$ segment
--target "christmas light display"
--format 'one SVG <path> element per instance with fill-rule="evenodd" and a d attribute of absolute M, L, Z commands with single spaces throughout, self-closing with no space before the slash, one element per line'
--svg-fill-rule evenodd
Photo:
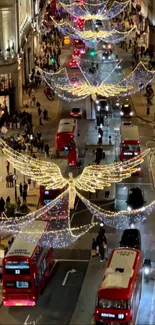
<path fill-rule="evenodd" d="M 131 95 L 139 91 L 142 87 L 144 88 L 147 84 L 151 82 L 155 75 L 155 71 L 149 71 L 141 61 L 132 72 L 121 81 L 118 80 L 118 73 L 115 72 L 119 63 L 117 59 L 113 61 L 105 64 L 97 61 L 93 60 L 93 64 L 99 64 L 103 65 L 103 73 L 100 73 L 102 67 L 99 69 L 95 68 L 95 74 L 90 74 L 88 67 L 92 65 L 92 61 L 75 58 L 77 65 L 80 70 L 81 74 L 81 80 L 79 77 L 79 83 L 75 84 L 71 84 L 66 68 L 60 70 L 56 73 L 50 73 L 46 71 L 42 70 L 38 68 L 43 79 L 47 84 L 50 88 L 54 89 L 58 96 L 67 101 L 74 101 L 85 98 L 90 95 L 92 96 L 93 100 L 96 100 L 96 96 L 99 95 L 106 97 L 120 96 L 124 96 Z M 110 67 L 109 72 L 108 71 L 108 66 Z"/>
<path fill-rule="evenodd" d="M 8 146 L 6 142 L 0 139 L 0 144 L 1 144 L 3 153 L 7 156 L 8 161 L 12 164 L 15 169 L 20 171 L 24 175 L 28 176 L 39 184 L 44 186 L 48 189 L 59 189 L 64 188 L 67 184 L 69 191 L 69 208 L 72 209 L 74 208 L 75 196 L 76 196 L 75 189 L 77 189 L 91 192 L 95 192 L 95 191 L 111 185 L 112 183 L 116 183 L 121 181 L 124 179 L 129 177 L 138 170 L 139 166 L 143 161 L 145 155 L 147 155 L 150 150 L 148 149 L 146 150 L 138 156 L 130 160 L 123 162 L 119 162 L 108 165 L 95 165 L 89 166 L 84 168 L 83 173 L 74 179 L 72 173 L 69 173 L 69 179 L 65 178 L 62 176 L 60 168 L 54 163 L 42 161 L 30 157 L 30 156 L 21 154 L 21 153 L 14 150 Z"/>
<path fill-rule="evenodd" d="M 69 35 L 72 39 L 77 38 L 81 39 L 85 41 L 89 41 L 93 40 L 95 42 L 105 41 L 108 42 L 113 39 L 113 43 L 117 43 L 128 37 L 130 33 L 132 33 L 135 29 L 135 27 L 134 27 L 128 31 L 122 32 L 124 31 L 120 31 L 114 28 L 110 29 L 98 30 L 90 30 L 92 29 L 86 30 L 79 30 L 79 29 L 72 26 L 69 22 L 65 22 L 59 23 L 53 18 L 51 16 L 51 19 L 56 27 L 60 30 L 60 32 L 64 34 L 65 35 Z"/>
<path fill-rule="evenodd" d="M 106 1 L 105 3 L 89 4 L 86 2 L 81 3 L 75 2 L 71 4 L 67 4 L 62 2 L 59 2 L 59 6 L 60 4 L 71 16 L 86 20 L 109 20 L 114 18 L 117 16 L 129 5 L 130 1 L 121 2 L 115 1 L 114 1 L 112 5 L 108 10 Z"/>

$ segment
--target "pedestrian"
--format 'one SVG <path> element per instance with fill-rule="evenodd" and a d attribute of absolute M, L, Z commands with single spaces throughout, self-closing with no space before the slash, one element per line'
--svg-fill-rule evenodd
<path fill-rule="evenodd" d="M 99 248 L 100 260 L 102 263 L 105 259 L 105 252 L 104 243 L 102 243 L 104 242 L 100 243 Z"/>
<path fill-rule="evenodd" d="M 10 164 L 10 163 L 7 159 L 6 162 L 5 162 L 7 174 L 9 174 Z"/>
<path fill-rule="evenodd" d="M 10 187 L 14 187 L 14 175 L 13 174 L 9 174 L 9 183 Z"/>
<path fill-rule="evenodd" d="M 40 115 L 39 120 L 39 124 L 40 126 L 43 125 L 42 120 Z"/>
<path fill-rule="evenodd" d="M 26 194 L 27 197 L 27 194 L 28 185 L 25 181 L 23 187 L 23 192 L 25 192 Z"/>
<path fill-rule="evenodd" d="M 24 190 L 23 192 L 23 196 L 22 194 L 23 199 L 23 203 L 26 203 L 26 200 L 27 194 Z"/>
<path fill-rule="evenodd" d="M 30 189 L 31 183 L 31 179 L 29 177 L 28 179 L 28 192 Z"/>
<path fill-rule="evenodd" d="M 103 242 L 102 238 L 98 233 L 98 236 L 96 238 L 96 255 L 99 255 L 99 247 L 102 242 Z"/>
<path fill-rule="evenodd" d="M 96 256 L 96 251 L 97 243 L 95 239 L 93 237 L 92 246 L 91 256 L 94 257 Z"/>
<path fill-rule="evenodd" d="M 9 187 L 9 175 L 7 175 L 6 178 L 6 187 Z"/>
<path fill-rule="evenodd" d="M 49 145 L 47 143 L 44 147 L 45 149 L 45 153 L 46 157 L 49 157 Z"/>
<path fill-rule="evenodd" d="M 41 136 L 41 132 L 39 130 L 37 133 L 37 137 L 40 142 Z"/>
<path fill-rule="evenodd" d="M 23 186 L 21 182 L 20 183 L 19 187 L 20 195 L 21 197 L 23 193 Z"/>
<path fill-rule="evenodd" d="M 2 196 L 0 199 L 0 213 L 4 212 L 5 210 L 5 202 Z"/>
<path fill-rule="evenodd" d="M 40 107 L 39 105 L 38 110 L 38 115 L 40 118 L 42 111 Z"/>
<path fill-rule="evenodd" d="M 110 194 L 110 192 L 111 191 L 107 190 L 105 192 L 105 199 L 108 199 Z"/>
<path fill-rule="evenodd" d="M 150 115 L 150 107 L 147 107 L 146 111 L 146 115 Z"/>
<path fill-rule="evenodd" d="M 17 200 L 17 209 L 20 210 L 21 202 L 20 197 L 18 197 Z"/>
<path fill-rule="evenodd" d="M 6 204 L 10 204 L 10 202 L 11 200 L 9 196 L 6 198 Z"/>
<path fill-rule="evenodd" d="M 33 189 L 36 189 L 36 181 L 33 181 Z"/>
<path fill-rule="evenodd" d="M 44 108 L 43 115 L 44 120 L 47 120 L 47 110 L 45 109 Z"/>

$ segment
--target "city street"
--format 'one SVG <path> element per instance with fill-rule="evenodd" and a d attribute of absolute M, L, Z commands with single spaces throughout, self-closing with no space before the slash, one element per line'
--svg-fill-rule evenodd
<path fill-rule="evenodd" d="M 91 324 L 98 287 L 102 278 L 106 262 L 100 263 L 100 257 L 91 258 L 92 239 L 97 237 L 99 224 L 71 245 L 63 249 L 55 249 L 55 264 L 51 278 L 40 297 L 35 307 L 8 307 L 0 306 L 0 325 L 68 325 L 86 325 Z M 69 167 L 64 152 L 60 154 L 60 159 L 55 158 L 55 139 L 60 119 L 71 117 L 70 113 L 73 108 L 82 108 L 82 118 L 78 120 L 77 150 L 83 167 L 94 163 L 93 156 L 93 150 L 97 149 L 98 135 L 95 105 L 91 100 L 90 96 L 84 100 L 73 102 L 64 101 L 56 96 L 53 101 L 48 101 L 44 94 L 45 83 L 35 90 L 36 100 L 40 101 L 42 110 L 46 108 L 49 114 L 48 122 L 43 121 L 43 125 L 39 125 L 38 107 L 21 108 L 32 114 L 34 135 L 40 130 L 43 140 L 50 146 L 50 158 L 45 158 L 43 153 L 35 152 L 37 158 L 50 161 L 58 164 L 63 175 L 67 178 L 70 171 L 76 176 L 82 173 L 82 168 Z M 135 186 L 142 188 L 147 206 L 155 199 L 155 191 L 150 159 L 152 152 L 144 160 L 140 174 L 131 177 L 111 186 L 109 199 L 105 200 L 105 190 L 92 194 L 91 200 L 106 210 L 114 211 L 127 210 L 127 202 L 128 191 Z M 121 117 L 119 109 L 114 108 L 115 99 L 107 99 L 109 108 L 103 129 L 103 149 L 106 158 L 101 160 L 101 164 L 110 164 L 119 159 L 120 143 L 120 125 L 127 120 Z M 116 70 L 110 73 L 114 66 L 113 61 L 106 64 L 102 62 L 101 48 L 94 59 L 88 65 L 89 53 L 82 57 L 81 64 L 86 71 L 86 77 L 88 77 L 92 63 L 98 60 L 101 62 L 94 75 L 89 76 L 90 79 L 95 79 L 100 83 L 106 77 L 108 83 L 112 82 L 119 83 L 126 71 L 131 69 L 131 52 L 126 52 L 117 45 L 114 50 L 120 60 L 121 67 L 120 71 Z M 144 283 L 137 321 L 137 325 L 155 325 L 155 274 L 154 263 L 150 281 Z M 143 224 L 136 225 L 141 232 L 143 257 L 150 258 L 155 264 L 155 211 L 152 211 Z M 134 103 L 134 97 L 129 97 L 129 102 L 133 110 L 133 116 L 129 120 L 133 125 L 137 125 L 139 130 L 141 151 L 145 150 L 148 146 L 148 142 L 154 140 L 154 125 L 142 120 L 137 113 Z M 85 205 L 78 198 L 75 205 L 75 209 L 71 211 L 71 227 L 77 227 L 90 224 L 94 221 L 98 221 L 95 216 L 91 214 Z M 108 256 L 112 249 L 119 247 L 123 229 L 116 229 L 105 225 L 108 248 Z M 5 179 L 6 175 L 5 156 L 0 152 L 1 176 L 1 194 L 5 199 L 9 195 L 14 203 L 14 189 L 6 188 Z M 32 211 L 37 208 L 39 197 L 39 186 L 36 190 L 31 188 L 28 194 L 28 204 Z M 66 66 L 71 58 L 73 48 L 62 50 L 61 61 L 61 67 Z M 81 72 L 77 69 L 66 68 L 70 78 L 81 77 Z M 17 176 L 17 191 L 20 184 L 25 179 L 18 171 Z M 23 132 L 23 130 L 9 130 L 5 137 Z M 24 94 L 25 104 L 29 100 L 28 94 Z M 125 103 L 126 99 L 122 97 L 119 102 Z M 9 168 L 14 172 L 13 167 Z"/>

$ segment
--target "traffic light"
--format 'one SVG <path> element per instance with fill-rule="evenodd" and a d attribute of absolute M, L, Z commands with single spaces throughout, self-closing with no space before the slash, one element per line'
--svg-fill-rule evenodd
<path fill-rule="evenodd" d="M 93 49 L 91 50 L 90 51 L 90 56 L 93 57 L 96 55 L 96 51 Z"/>
<path fill-rule="evenodd" d="M 55 58 L 53 57 L 51 57 L 50 60 L 51 63 L 55 63 Z"/>

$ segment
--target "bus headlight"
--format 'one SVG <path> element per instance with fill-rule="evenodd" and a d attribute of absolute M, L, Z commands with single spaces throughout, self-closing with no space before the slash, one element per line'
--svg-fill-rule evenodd
<path fill-rule="evenodd" d="M 120 112 L 120 115 L 123 116 L 125 114 L 122 112 Z"/>
<path fill-rule="evenodd" d="M 133 116 L 133 112 L 130 112 L 130 116 Z"/>
<path fill-rule="evenodd" d="M 127 211 L 131 211 L 132 210 L 130 206 L 128 206 L 127 209 Z"/>

